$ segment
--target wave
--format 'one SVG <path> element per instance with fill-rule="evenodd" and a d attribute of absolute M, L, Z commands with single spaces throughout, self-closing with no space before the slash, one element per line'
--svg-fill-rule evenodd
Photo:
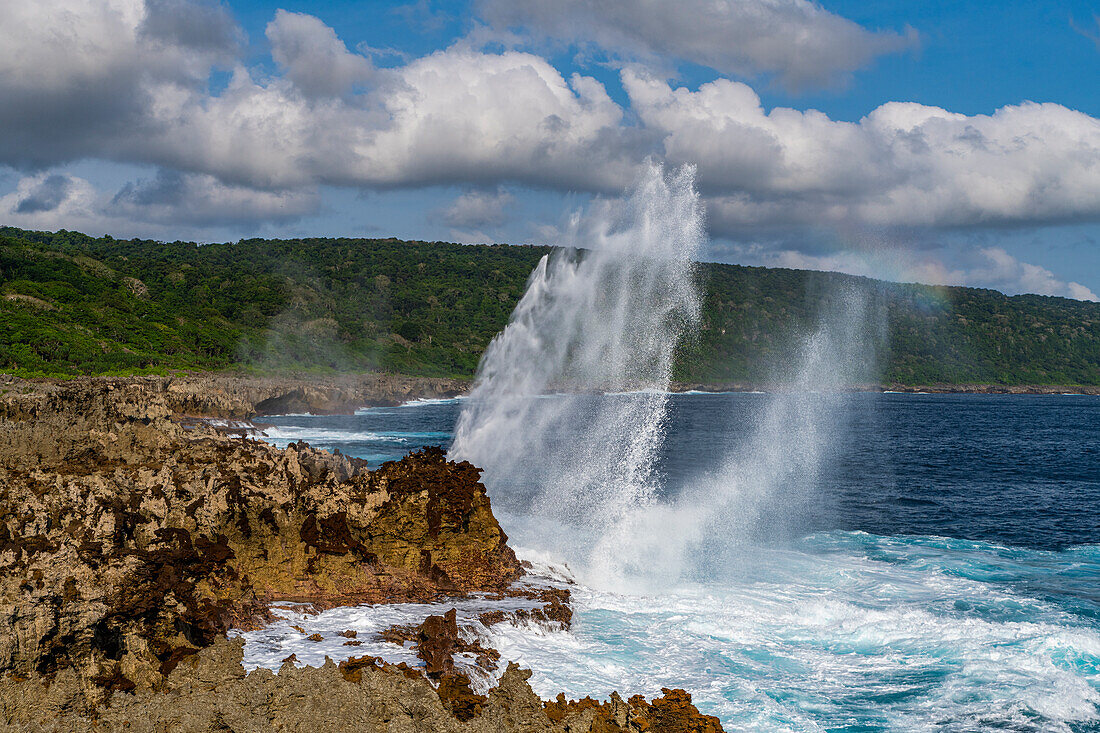
<path fill-rule="evenodd" d="M 893 538 L 854 533 L 828 533 L 808 538 L 804 547 L 761 551 L 745 564 L 743 577 L 729 583 L 686 586 L 655 595 L 612 593 L 581 587 L 574 591 L 577 619 L 573 634 L 534 637 L 517 628 L 494 629 L 491 641 L 504 658 L 536 670 L 530 682 L 540 695 L 567 694 L 654 694 L 664 685 L 690 688 L 700 709 L 719 716 L 728 730 L 812 730 L 841 727 L 855 717 L 870 727 L 894 730 L 966 729 L 1067 730 L 1070 723 L 1100 721 L 1100 630 L 1065 602 L 1053 601 L 1052 584 L 1066 592 L 1065 573 L 1079 573 L 1082 592 L 1087 577 L 1100 578 L 1100 546 L 1083 546 L 1056 553 L 926 537 Z M 1026 590 L 1045 578 L 1041 593 Z"/>
<path fill-rule="evenodd" d="M 758 549 L 723 583 L 683 585 L 656 594 L 611 592 L 572 584 L 575 615 L 571 632 L 505 623 L 478 631 L 502 654 L 501 669 L 511 660 L 534 670 L 530 683 L 544 699 L 563 691 L 569 696 L 658 695 L 662 686 L 688 688 L 701 711 L 719 716 L 727 730 L 804 731 L 846 727 L 854 718 L 870 728 L 888 730 L 1065 730 L 1100 722 L 1100 629 L 1084 603 L 1100 574 L 1100 545 L 1081 545 L 1057 553 L 931 536 L 891 537 L 855 532 L 827 532 L 808 536 L 794 546 Z M 414 622 L 456 606 L 461 621 L 476 627 L 476 616 L 496 601 L 473 598 L 434 605 L 360 606 L 307 615 L 287 609 L 288 619 L 245 635 L 245 668 L 277 668 L 289 653 L 312 665 L 366 653 L 418 666 L 414 651 L 379 641 L 373 634 L 389 625 Z M 546 553 L 518 550 L 544 583 L 570 583 L 571 572 Z M 361 646 L 343 647 L 343 630 L 357 630 Z M 322 633 L 323 642 L 308 642 L 311 633 Z"/>
<path fill-rule="evenodd" d="M 307 442 L 346 443 L 378 442 L 407 444 L 429 440 L 445 441 L 451 436 L 448 432 L 418 432 L 412 431 L 388 432 L 345 430 L 307 426 L 275 426 L 266 428 L 257 437 L 276 444 L 303 440 Z"/>
<path fill-rule="evenodd" d="M 465 627 L 464 636 L 490 637 L 490 630 L 478 618 L 485 612 L 498 610 L 507 612 L 541 607 L 541 602 L 521 597 L 498 598 L 493 594 L 478 593 L 465 598 L 430 604 L 409 603 L 340 607 L 315 614 L 307 604 L 285 603 L 274 604 L 271 609 L 277 620 L 261 629 L 244 632 L 236 630 L 230 632 L 230 637 L 241 637 L 246 641 L 242 664 L 247 672 L 262 667 L 276 671 L 292 653 L 297 657 L 296 666 L 322 666 L 328 658 L 338 662 L 354 656 L 372 655 L 394 664 L 404 663 L 414 668 L 424 668 L 424 663 L 413 648 L 384 641 L 378 634 L 393 626 L 419 625 L 428 615 L 444 613 L 454 607 L 459 628 Z M 503 670 L 503 665 L 492 674 L 478 667 L 474 656 L 458 654 L 455 660 L 457 667 L 469 675 L 475 690 L 484 692 L 496 682 Z M 536 587 L 564 587 L 565 583 L 557 578 L 532 576 L 522 581 L 520 585 Z M 550 633 L 547 628 L 524 622 L 520 627 L 535 635 Z M 348 629 L 355 632 L 356 645 L 347 646 L 348 637 L 343 635 Z M 321 641 L 308 638 L 320 633 Z"/>
<path fill-rule="evenodd" d="M 448 404 L 455 404 L 467 399 L 466 394 L 448 398 L 418 398 L 404 402 L 398 407 L 417 407 Z"/>

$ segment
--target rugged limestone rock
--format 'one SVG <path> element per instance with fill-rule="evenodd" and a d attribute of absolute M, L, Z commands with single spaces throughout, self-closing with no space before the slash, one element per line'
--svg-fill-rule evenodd
<path fill-rule="evenodd" d="M 287 377 L 261 377 L 229 373 L 197 373 L 163 377 L 118 378 L 100 377 L 67 380 L 39 380 L 32 382 L 0 374 L 0 390 L 6 394 L 23 391 L 37 393 L 56 391 L 68 392 L 75 384 L 118 389 L 139 382 L 151 390 L 163 392 L 164 404 L 174 415 L 242 419 L 249 419 L 257 415 L 308 412 L 315 414 L 350 414 L 360 407 L 396 405 L 415 398 L 444 398 L 462 395 L 469 387 L 469 380 L 417 377 L 380 373 L 301 378 Z"/>
<path fill-rule="evenodd" d="M 542 702 L 527 684 L 528 673 L 510 664 L 496 688 L 477 695 L 452 663 L 455 651 L 485 653 L 489 669 L 500 656 L 460 639 L 453 614 L 432 618 L 413 631 L 432 680 L 417 670 L 364 656 L 318 668 L 296 668 L 290 659 L 278 675 L 263 669 L 247 675 L 241 665 L 242 642 L 225 639 L 225 630 L 264 621 L 275 600 L 307 601 L 317 608 L 362 602 L 427 601 L 471 591 L 530 594 L 544 606 L 513 617 L 569 625 L 568 591 L 508 588 L 522 571 L 490 509 L 477 469 L 467 463 L 448 463 L 440 449 L 428 449 L 369 472 L 362 461 L 296 444 L 284 450 L 180 419 L 182 411 L 242 418 L 256 398 L 156 377 L 33 383 L 11 380 L 0 384 L 0 625 L 0 731 L 438 731 L 623 732 L 713 733 L 718 721 L 699 714 L 685 692 L 672 690 L 657 700 Z"/>
<path fill-rule="evenodd" d="M 320 668 L 297 668 L 287 663 L 277 675 L 265 669 L 246 674 L 241 666 L 242 643 L 221 638 L 205 650 L 182 660 L 155 690 L 118 691 L 103 705 L 93 710 L 85 705 L 80 679 L 72 669 L 59 672 L 49 684 L 37 676 L 28 679 L 0 678 L 0 730 L 54 733 L 94 730 L 140 733 L 166 731 L 185 733 L 296 731 L 419 733 L 715 733 L 722 730 L 716 719 L 700 715 L 682 690 L 666 690 L 664 696 L 648 704 L 638 696 L 625 703 L 615 694 L 607 704 L 591 700 L 543 702 L 526 683 L 530 673 L 510 664 L 497 686 L 484 695 L 464 694 L 461 678 L 447 678 L 436 688 L 417 672 L 365 658 L 337 666 L 330 661 Z"/>
<path fill-rule="evenodd" d="M 546 714 L 553 723 L 562 724 L 569 730 L 579 729 L 611 733 L 615 731 L 650 731 L 666 733 L 722 733 L 722 727 L 717 717 L 702 715 L 692 703 L 690 694 L 681 689 L 662 688 L 663 695 L 649 703 L 640 695 L 633 696 L 625 703 L 617 693 L 612 693 L 608 702 L 599 702 L 589 697 L 576 701 L 567 701 L 564 695 L 560 693 L 555 701 L 545 703 Z M 589 721 L 589 728 L 575 728 L 579 719 Z"/>
<path fill-rule="evenodd" d="M 491 510 L 476 467 L 447 462 L 439 449 L 426 450 L 368 473 L 363 462 L 296 444 L 284 450 L 243 438 L 231 438 L 203 428 L 187 430 L 171 421 L 165 381 L 155 380 L 85 380 L 26 393 L 14 391 L 0 397 L 0 621 L 9 632 L 0 638 L 0 669 L 28 675 L 74 667 L 89 693 L 154 688 L 179 662 L 232 626 L 245 627 L 265 619 L 270 601 L 308 601 L 319 607 L 367 602 L 428 600 L 451 594 L 504 587 L 522 572 Z"/>

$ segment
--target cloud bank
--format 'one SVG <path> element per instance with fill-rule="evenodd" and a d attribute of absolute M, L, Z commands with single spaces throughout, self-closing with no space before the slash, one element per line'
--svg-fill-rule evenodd
<path fill-rule="evenodd" d="M 972 117 L 916 103 L 886 102 L 856 122 L 837 121 L 817 111 L 765 107 L 745 82 L 722 78 L 693 88 L 672 83 L 643 63 L 628 63 L 620 70 L 620 103 L 595 77 L 562 73 L 541 55 L 515 48 L 489 52 L 468 39 L 396 67 L 378 68 L 316 17 L 279 10 L 264 31 L 275 71 L 248 66 L 243 60 L 244 34 L 221 3 L 192 0 L 43 0 L 0 4 L 0 163 L 19 170 L 23 178 L 0 206 L 5 222 L 77 227 L 88 221 L 207 225 L 289 220 L 317 212 L 322 185 L 381 190 L 455 184 L 472 190 L 440 215 L 455 229 L 493 227 L 508 205 L 500 186 L 608 194 L 624 189 L 647 157 L 696 165 L 713 235 L 748 242 L 762 233 L 826 227 L 881 230 L 1021 227 L 1100 220 L 1100 120 L 1057 104 L 1024 102 Z M 804 0 L 689 0 L 675 6 L 653 0 L 595 1 L 483 0 L 479 6 L 488 22 L 507 28 L 521 22 L 528 34 L 592 43 L 644 62 L 647 56 L 688 60 L 730 74 L 770 74 L 790 85 L 818 84 L 908 44 L 899 33 L 870 31 Z M 86 158 L 150 166 L 161 172 L 109 193 L 59 170 L 59 166 Z M 986 273 L 993 282 L 1005 268 L 993 263 Z M 1049 290 L 1041 275 L 1018 274 Z M 211 84 L 215 71 L 227 74 L 226 84 Z"/>
<path fill-rule="evenodd" d="M 870 31 L 807 0 L 593 0 L 480 0 L 479 7 L 483 16 L 496 27 L 569 42 L 587 42 L 629 58 L 658 59 L 671 58 L 695 63 L 732 76 L 774 75 L 787 87 L 796 89 L 830 83 L 837 78 L 868 64 L 874 57 L 912 47 L 918 38 L 912 28 L 903 33 Z"/>

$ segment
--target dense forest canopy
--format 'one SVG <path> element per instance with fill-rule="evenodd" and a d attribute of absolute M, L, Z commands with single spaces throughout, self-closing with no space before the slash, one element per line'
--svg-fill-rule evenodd
<path fill-rule="evenodd" d="M 92 237 L 68 231 L 47 234 L 0 227 L 0 370 L 26 376 L 122 373 L 159 370 L 244 368 L 256 371 L 363 371 L 379 369 L 416 375 L 471 376 L 488 341 L 505 325 L 545 247 L 409 242 L 392 239 L 243 240 L 236 243 L 204 245 Z M 706 263 L 698 268 L 704 301 L 702 328 L 680 349 L 675 378 L 703 382 L 765 382 L 791 342 L 812 327 L 826 301 L 845 288 L 857 288 L 872 298 L 885 335 L 880 361 L 883 382 L 907 383 L 1100 385 L 1100 304 L 1034 295 L 1009 297 L 992 290 L 888 283 L 839 274 Z"/>

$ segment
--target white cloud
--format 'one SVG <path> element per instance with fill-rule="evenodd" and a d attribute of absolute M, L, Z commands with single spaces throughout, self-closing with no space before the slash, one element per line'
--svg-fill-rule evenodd
<path fill-rule="evenodd" d="M 44 164 L 92 155 L 110 155 L 129 138 L 147 132 L 150 85 L 194 90 L 205 86 L 212 66 L 230 62 L 237 52 L 238 28 L 219 5 L 183 0 L 91 0 L 40 0 L 0 3 L 0 145 L 0 163 Z"/>
<path fill-rule="evenodd" d="M 1100 120 L 1058 105 L 1025 102 L 985 115 L 967 116 L 916 104 L 888 102 L 855 123 L 836 121 L 819 112 L 763 108 L 757 94 L 746 84 L 722 79 L 692 89 L 677 87 L 634 66 L 621 72 L 630 109 L 620 107 L 597 80 L 577 74 L 567 78 L 541 56 L 515 51 L 488 53 L 461 44 L 389 69 L 374 69 L 366 58 L 348 50 L 333 30 L 312 16 L 280 11 L 266 31 L 281 73 L 270 77 L 239 62 L 240 31 L 218 3 L 187 0 L 44 0 L 0 5 L 0 164 L 43 167 L 86 158 L 157 166 L 186 173 L 173 188 L 164 181 L 142 188 L 178 194 L 137 208 L 133 216 L 160 220 L 228 221 L 234 194 L 242 196 L 242 222 L 316 206 L 314 190 L 320 184 L 382 189 L 447 184 L 492 190 L 501 184 L 600 193 L 622 190 L 649 154 L 673 164 L 696 163 L 712 233 L 749 240 L 762 229 L 1020 226 L 1100 219 Z M 757 7 L 765 18 L 797 18 L 845 30 L 862 39 L 867 32 L 808 3 L 785 0 L 701 4 L 693 0 L 678 11 L 688 18 L 719 12 L 738 18 Z M 75 205 L 81 185 L 42 179 L 37 201 L 50 202 L 50 195 Z M 211 94 L 210 70 L 218 66 L 232 69 L 228 86 Z M 616 18 L 610 5 L 590 3 L 584 13 Z M 117 212 L 140 196 L 136 188 L 113 203 Z M 664 16 L 647 3 L 641 25 Z"/>
<path fill-rule="evenodd" d="M 634 70 L 625 70 L 622 77 L 633 108 L 649 131 L 661 134 L 664 156 L 673 163 L 698 161 L 700 184 L 708 197 L 712 224 L 727 233 L 758 226 L 822 225 L 859 223 L 876 226 L 956 226 L 1028 224 L 1100 217 L 1100 120 L 1055 104 L 1024 103 L 1003 108 L 991 115 L 967 116 L 912 103 L 885 103 L 857 123 L 837 122 L 819 112 L 777 108 L 767 112 L 750 86 L 720 79 L 691 92 Z"/>
<path fill-rule="evenodd" d="M 456 181 L 483 182 L 514 180 L 553 187 L 616 188 L 634 167 L 621 157 L 623 145 L 620 127 L 623 112 L 597 80 L 575 74 L 567 80 L 543 58 L 523 53 L 485 54 L 457 47 L 416 60 L 396 72 L 393 88 L 385 92 L 378 101 L 389 122 L 370 130 L 356 147 L 362 161 L 350 175 L 381 185 L 402 185 Z"/>
<path fill-rule="evenodd" d="M 971 284 L 979 284 L 1001 290 L 1008 293 L 1032 293 L 1042 295 L 1062 296 L 1081 300 L 1100 301 L 1100 297 L 1088 288 L 1076 282 L 1067 282 L 1060 280 L 1050 271 L 1042 267 L 1020 261 L 1001 248 L 994 247 L 980 249 L 980 253 L 988 262 L 970 271 L 967 277 Z"/>
<path fill-rule="evenodd" d="M 337 96 L 347 93 L 355 86 L 365 84 L 373 74 L 372 64 L 367 58 L 350 52 L 332 29 L 314 16 L 280 10 L 266 29 L 266 36 L 271 44 L 273 58 L 285 71 L 286 76 L 306 96 Z"/>
<path fill-rule="evenodd" d="M 120 135 L 110 141 L 112 159 L 155 164 L 214 175 L 224 180 L 257 187 L 290 187 L 326 184 L 388 188 L 453 183 L 495 184 L 506 180 L 553 188 L 614 189 L 630 178 L 635 163 L 623 155 L 629 133 L 620 126 L 623 113 L 597 81 L 577 74 L 567 80 L 543 58 L 523 53 L 484 54 L 458 47 L 420 58 L 400 68 L 376 73 L 376 85 L 350 99 L 320 95 L 322 89 L 334 90 L 315 77 L 307 79 L 300 60 L 285 59 L 300 73 L 295 82 L 281 77 L 260 81 L 245 67 L 237 65 L 225 90 L 216 95 L 170 83 L 148 83 L 141 134 Z"/>
<path fill-rule="evenodd" d="M 473 229 L 499 226 L 507 219 L 506 209 L 514 203 L 514 197 L 508 192 L 499 189 L 493 192 L 473 190 L 460 195 L 447 207 L 440 212 L 440 218 L 446 225 L 459 229 Z"/>
<path fill-rule="evenodd" d="M 200 174 L 184 174 L 160 168 L 154 178 L 141 180 L 124 185 L 102 209 L 110 216 L 124 220 L 197 226 L 220 226 L 241 227 L 254 226 L 261 222 L 293 220 L 316 212 L 319 208 L 319 197 L 314 190 L 261 190 L 226 184 L 211 176 Z"/>
<path fill-rule="evenodd" d="M 36 175 L 23 177 L 18 181 L 14 190 L 0 198 L 0 216 L 7 225 L 33 229 L 53 229 L 62 228 L 77 229 L 92 222 L 99 223 L 103 218 L 99 212 L 103 202 L 93 185 L 84 179 L 67 174 L 44 172 Z"/>
<path fill-rule="evenodd" d="M 589 42 L 628 57 L 658 58 L 667 57 L 689 61 L 732 75 L 775 74 L 788 88 L 822 84 L 864 66 L 877 56 L 915 45 L 916 33 L 908 28 L 906 34 L 870 31 L 807 0 L 589 0 L 480 0 L 478 7 L 482 15 L 497 28 L 517 28 L 533 34 L 569 41 Z"/>
<path fill-rule="evenodd" d="M 253 229 L 266 222 L 293 220 L 316 212 L 319 206 L 318 195 L 312 191 L 267 191 L 223 184 L 211 176 L 179 173 L 161 170 L 154 178 L 141 180 L 125 185 L 113 195 L 98 189 L 86 179 L 66 173 L 45 172 L 20 178 L 13 190 L 0 198 L 0 220 L 7 225 L 30 229 L 53 230 L 63 228 L 95 233 L 128 233 L 176 239 L 184 232 L 195 232 L 205 227 L 216 226 L 242 230 Z"/>

